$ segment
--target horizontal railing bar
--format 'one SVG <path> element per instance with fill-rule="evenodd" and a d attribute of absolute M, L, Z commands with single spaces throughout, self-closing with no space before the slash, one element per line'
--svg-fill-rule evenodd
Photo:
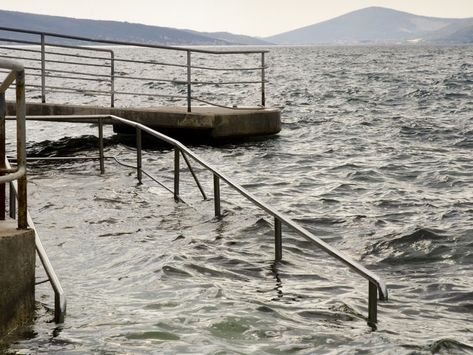
<path fill-rule="evenodd" d="M 59 44 L 47 43 L 46 41 L 45 46 L 52 47 L 62 48 L 73 49 L 88 51 L 102 52 L 113 53 L 113 50 L 104 48 L 98 48 L 82 45 L 74 46 L 76 45 Z"/>
<path fill-rule="evenodd" d="M 21 51 L 37 53 L 41 53 L 41 50 L 38 50 L 28 49 L 16 47 L 0 46 L 0 49 L 5 49 L 10 50 Z"/>
<path fill-rule="evenodd" d="M 260 81 L 227 81 L 217 82 L 207 81 L 209 82 L 203 81 L 191 81 L 192 85 L 224 85 L 243 84 L 258 84 L 267 83 L 266 79 L 265 81 L 258 80 Z"/>
<path fill-rule="evenodd" d="M 250 110 L 262 110 L 265 108 L 261 106 L 253 107 L 246 107 L 228 106 L 214 103 L 210 101 L 194 97 L 192 97 L 192 100 L 195 101 L 207 104 L 213 106 L 218 107 L 235 110 L 243 110 L 241 111 Z"/>
<path fill-rule="evenodd" d="M 110 79 L 99 79 L 95 77 L 95 78 L 75 77 L 69 76 L 55 75 L 45 74 L 44 77 L 47 77 L 55 79 L 62 79 L 81 80 L 89 81 L 104 82 L 110 82 Z M 30 73 L 25 74 L 28 76 L 37 77 L 42 77 L 42 74 Z"/>
<path fill-rule="evenodd" d="M 161 62 L 147 61 L 128 59 L 114 58 L 115 62 L 124 62 L 144 64 L 154 65 L 169 66 L 186 68 L 189 67 L 185 64 L 180 64 Z M 237 68 L 227 68 L 211 67 L 199 66 L 191 65 L 190 67 L 193 69 L 209 70 L 214 71 L 252 71 L 261 70 L 264 68 L 262 67 Z M 266 70 L 269 67 L 265 67 Z"/>
<path fill-rule="evenodd" d="M 0 58 L 8 58 L 18 60 L 36 61 L 41 62 L 41 59 L 39 58 L 34 58 L 22 57 L 12 56 L 4 55 L 0 55 Z"/>
<path fill-rule="evenodd" d="M 91 94 L 103 96 L 108 96 L 110 95 L 110 91 L 91 90 L 75 89 L 60 87 L 48 86 L 46 87 L 45 88 L 46 92 L 62 93 L 75 94 Z M 28 90 L 31 91 L 41 91 L 42 86 L 40 85 L 29 84 L 27 88 L 36 88 L 38 89 Z"/>
<path fill-rule="evenodd" d="M 114 75 L 114 78 L 117 79 L 131 80 L 146 81 L 165 82 L 167 82 L 177 84 L 187 84 L 187 82 L 185 81 L 178 81 L 169 79 L 153 78 L 142 77 L 126 76 Z"/>
<path fill-rule="evenodd" d="M 36 42 L 25 40 L 16 39 L 2 38 L 0 36 L 0 41 L 9 42 L 19 43 L 24 44 L 34 45 L 38 45 L 42 44 L 40 42 Z"/>
<path fill-rule="evenodd" d="M 140 60 L 126 59 L 114 58 L 115 62 L 119 62 L 136 63 L 142 64 L 157 65 L 165 66 L 178 67 L 187 68 L 187 64 L 183 64 L 168 63 L 162 62 L 146 61 Z"/>
<path fill-rule="evenodd" d="M 55 79 L 62 79 L 81 80 L 89 81 L 102 82 L 110 82 L 110 79 L 102 79 L 95 77 L 96 78 L 77 77 L 68 76 L 58 75 L 54 75 L 46 74 L 45 77 L 47 77 Z M 29 74 L 29 75 L 42 77 L 41 76 L 41 74 Z"/>
<path fill-rule="evenodd" d="M 159 94 L 143 93 L 129 92 L 116 91 L 113 93 L 117 94 L 126 95 L 145 96 L 154 97 L 175 98 L 180 99 L 187 99 L 187 96 L 181 95 L 171 95 Z"/>
<path fill-rule="evenodd" d="M 230 186 L 255 205 L 270 215 L 278 219 L 285 225 L 316 245 L 322 250 L 347 266 L 352 270 L 371 282 L 377 286 L 381 299 L 388 299 L 388 292 L 386 286 L 382 280 L 375 274 L 347 256 L 343 253 L 334 248 L 304 228 L 271 207 L 256 198 L 245 189 L 234 182 L 225 175 L 199 157 L 192 151 L 180 142 L 170 137 L 156 131 L 142 124 L 125 119 L 112 115 L 74 115 L 74 117 L 85 118 L 102 118 L 111 119 L 133 127 L 138 128 L 147 133 L 173 146 L 186 154 L 197 162 L 202 166 L 223 180 Z M 44 118 L 49 116 L 28 116 L 27 119 Z M 54 116 L 57 119 L 62 117 L 67 118 L 67 116 Z"/>
<path fill-rule="evenodd" d="M 96 39 L 78 36 L 66 35 L 56 33 L 35 31 L 31 30 L 25 30 L 17 28 L 0 27 L 0 31 L 6 31 L 13 32 L 26 33 L 46 36 L 67 39 L 69 39 L 87 42 L 94 42 L 108 44 L 128 46 L 161 49 L 178 51 L 182 52 L 186 52 L 188 51 L 197 53 L 214 54 L 218 55 L 239 54 L 255 54 L 268 53 L 268 50 L 255 50 L 233 51 L 215 51 L 199 49 L 187 47 L 179 47 L 159 45 L 145 44 L 141 44 L 123 41 Z"/>
<path fill-rule="evenodd" d="M 192 69 L 210 70 L 213 71 L 253 71 L 262 70 L 263 68 L 264 67 L 260 67 L 240 68 L 223 68 L 215 67 L 197 66 L 192 66 Z M 264 69 L 270 68 L 266 66 Z"/>
<path fill-rule="evenodd" d="M 83 72 L 73 71 L 61 70 L 53 69 L 49 69 L 49 68 L 45 71 L 47 72 L 51 72 L 68 74 L 87 75 L 95 77 L 99 77 L 110 78 L 110 74 L 99 74 Z M 25 69 L 42 70 L 39 68 L 37 69 L 33 68 L 29 68 L 25 67 Z"/>
<path fill-rule="evenodd" d="M 86 66 L 99 67 L 103 67 L 110 68 L 110 64 L 107 65 L 103 64 L 86 63 L 70 61 L 62 61 L 46 59 L 45 62 L 49 63 L 53 63 L 71 65 L 69 64 L 76 65 Z"/>
<path fill-rule="evenodd" d="M 109 57 L 99 57 L 91 56 L 76 54 L 65 53 L 57 52 L 45 51 L 45 54 L 48 55 L 66 56 L 70 57 L 81 58 L 91 59 L 98 60 L 106 60 L 110 61 L 111 58 Z"/>

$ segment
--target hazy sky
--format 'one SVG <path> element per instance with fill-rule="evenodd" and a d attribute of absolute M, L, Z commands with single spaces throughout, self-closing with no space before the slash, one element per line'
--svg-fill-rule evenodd
<path fill-rule="evenodd" d="M 160 26 L 191 29 L 199 31 L 225 31 L 256 36 L 269 36 L 332 18 L 354 10 L 370 6 L 382 6 L 426 16 L 447 17 L 473 17 L 473 0 L 283 0 L 81 0 L 77 1 L 63 0 L 0 0 L 0 9 L 82 18 L 115 20 L 141 23 Z"/>

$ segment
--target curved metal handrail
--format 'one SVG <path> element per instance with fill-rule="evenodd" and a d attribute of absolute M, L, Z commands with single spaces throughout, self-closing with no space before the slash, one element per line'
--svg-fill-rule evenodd
<path fill-rule="evenodd" d="M 0 218 L 5 219 L 5 202 L 4 183 L 18 180 L 18 229 L 27 229 L 27 206 L 26 183 L 26 150 L 25 146 L 26 136 L 25 113 L 26 112 L 25 95 L 25 75 L 24 66 L 20 63 L 15 61 L 0 59 L 0 68 L 8 70 L 9 72 L 6 77 L 0 85 L 0 176 L 0 184 L 2 184 L 1 201 L 1 211 Z M 17 165 L 15 169 L 4 165 L 5 155 L 5 115 L 6 111 L 5 92 L 13 82 L 16 82 L 16 113 Z"/>
<path fill-rule="evenodd" d="M 341 262 L 368 281 L 368 324 L 375 329 L 377 321 L 377 304 L 378 294 L 380 300 L 388 300 L 388 290 L 384 281 L 376 274 L 319 238 L 278 211 L 258 199 L 245 189 L 201 158 L 182 143 L 168 136 L 158 132 L 142 124 L 112 115 L 74 115 L 70 116 L 59 115 L 55 116 L 28 116 L 29 120 L 45 120 L 53 118 L 56 120 L 65 119 L 73 117 L 79 119 L 97 119 L 99 127 L 101 169 L 103 173 L 103 138 L 102 125 L 113 121 L 130 126 L 135 128 L 137 133 L 137 167 L 138 179 L 141 183 L 141 135 L 142 131 L 173 146 L 175 150 L 174 161 L 174 196 L 176 200 L 180 200 L 179 193 L 179 154 L 187 155 L 214 175 L 214 193 L 215 215 L 220 217 L 220 189 L 219 180 L 221 179 L 255 205 L 274 217 L 275 225 L 275 238 L 276 260 L 282 260 L 282 253 L 281 224 L 285 225 L 314 244 L 320 249 L 332 257 Z"/>

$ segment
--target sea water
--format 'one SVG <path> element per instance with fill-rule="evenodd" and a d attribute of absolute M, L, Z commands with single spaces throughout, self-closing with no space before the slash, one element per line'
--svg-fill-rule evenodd
<path fill-rule="evenodd" d="M 148 179 L 138 186 L 135 173 L 107 159 L 105 175 L 100 175 L 97 161 L 36 162 L 29 165 L 29 210 L 67 295 L 68 311 L 64 325 L 53 324 L 53 296 L 49 284 L 37 285 L 37 317 L 22 339 L 9 346 L 11 353 L 104 354 L 350 354 L 354 353 L 393 354 L 472 353 L 473 345 L 473 47 L 416 46 L 270 47 L 267 93 L 268 105 L 282 108 L 282 131 L 276 138 L 217 146 L 198 145 L 191 149 L 261 199 L 385 279 L 390 292 L 389 302 L 380 302 L 377 332 L 366 325 L 368 283 L 297 235 L 283 227 L 283 262 L 274 263 L 272 219 L 222 184 L 223 220 L 213 218 L 213 201 L 202 201 L 189 173 L 182 171 L 181 193 L 186 203 L 175 203 L 171 194 Z M 82 125 L 28 122 L 28 155 L 97 155 L 96 125 Z M 145 150 L 143 165 L 164 183 L 172 186 L 173 151 L 163 147 Z M 106 153 L 134 165 L 135 151 L 116 140 L 111 129 L 106 129 Z M 211 196 L 212 176 L 196 166 L 196 171 L 207 193 Z M 242 88 L 237 93 L 247 101 L 254 100 L 256 90 Z M 88 95 L 81 99 L 93 103 L 99 98 Z M 143 104 L 147 98 L 126 98 Z M 38 282 L 45 278 L 38 266 Z M 74 102 L 78 95 L 62 98 Z"/>

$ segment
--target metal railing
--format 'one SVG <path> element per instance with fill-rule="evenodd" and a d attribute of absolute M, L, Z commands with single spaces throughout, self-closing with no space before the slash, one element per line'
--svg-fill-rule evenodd
<path fill-rule="evenodd" d="M 35 239 L 35 247 L 44 269 L 54 292 L 54 321 L 57 323 L 64 323 L 66 312 L 66 297 L 64 291 L 46 252 L 43 246 L 32 219 L 28 211 L 27 212 L 27 222 L 29 227 L 34 231 Z M 11 181 L 10 184 L 10 193 L 9 200 L 11 204 L 14 204 L 17 194 L 18 187 L 15 181 Z M 16 218 L 12 213 L 15 209 L 10 208 L 11 218 Z M 8 168 L 10 165 L 8 160 L 5 161 Z"/>
<path fill-rule="evenodd" d="M 29 64 L 25 68 L 31 77 L 39 79 L 37 83 L 28 86 L 40 93 L 41 102 L 47 102 L 47 93 L 62 93 L 101 96 L 109 96 L 111 108 L 115 106 L 117 95 L 184 101 L 188 112 L 192 112 L 193 102 L 220 107 L 239 109 L 245 109 L 249 106 L 264 108 L 266 103 L 265 93 L 266 75 L 265 50 L 244 50 L 220 51 L 125 42 L 121 41 L 105 40 L 4 27 L 0 27 L 0 32 L 5 32 L 5 36 L 0 35 L 0 58 L 19 59 Z M 196 87 L 211 86 L 215 89 L 224 86 L 236 87 L 240 85 L 258 85 L 260 92 L 257 104 L 249 105 L 245 103 L 239 105 L 214 102 L 210 99 L 193 94 Z M 162 50 L 178 55 L 174 60 L 136 59 L 128 57 L 117 57 L 114 50 L 110 48 L 101 48 L 96 45 L 121 46 L 151 50 Z M 221 56 L 256 56 L 257 63 L 241 67 L 215 66 L 195 57 L 201 55 L 212 56 L 211 63 L 219 62 Z M 173 71 L 171 76 L 158 77 L 154 74 L 162 72 L 165 68 Z M 136 87 L 136 83 L 144 83 L 154 91 L 143 92 L 141 87 Z M 219 79 L 232 73 L 238 73 L 239 77 L 228 80 Z M 219 73 L 217 80 L 213 79 L 209 73 Z M 140 66 L 141 70 L 134 69 L 130 70 L 129 65 Z M 249 78 L 242 80 L 241 76 L 251 74 Z M 155 91 L 167 90 L 165 94 Z M 66 42 L 74 42 L 79 44 L 74 45 Z"/>
<path fill-rule="evenodd" d="M 5 220 L 6 203 L 5 188 L 5 184 L 13 181 L 18 180 L 18 220 L 17 218 L 18 229 L 27 229 L 27 189 L 26 166 L 26 150 L 25 145 L 26 137 L 25 114 L 26 107 L 25 100 L 25 74 L 23 65 L 18 62 L 0 59 L 0 69 L 4 69 L 8 71 L 6 77 L 0 85 L 0 220 Z M 5 151 L 6 143 L 5 124 L 6 110 L 5 91 L 16 81 L 16 157 L 17 165 L 15 168 L 7 167 L 5 163 Z M 12 200 L 10 198 L 10 214 L 15 213 L 16 208 L 14 208 Z"/>
<path fill-rule="evenodd" d="M 35 235 L 35 247 L 55 293 L 55 320 L 58 324 L 63 322 L 66 310 L 66 299 L 58 278 L 51 264 L 35 228 L 27 209 L 27 188 L 26 165 L 26 151 L 25 147 L 26 137 L 25 114 L 25 78 L 24 67 L 17 62 L 0 59 L 0 69 L 7 69 L 9 72 L 4 80 L 0 85 L 0 220 L 5 220 L 6 202 L 5 184 L 9 182 L 9 216 L 13 219 L 17 218 L 18 229 L 22 229 L 33 228 Z M 12 168 L 6 156 L 5 147 L 6 142 L 5 127 L 6 112 L 5 91 L 16 81 L 16 120 L 17 144 L 16 167 Z"/>
<path fill-rule="evenodd" d="M 96 119 L 98 124 L 99 148 L 99 156 L 92 159 L 100 159 L 100 172 L 105 172 L 105 161 L 103 137 L 103 125 L 117 122 L 136 128 L 136 165 L 137 179 L 141 184 L 143 173 L 173 193 L 176 202 L 181 200 L 179 188 L 180 184 L 180 157 L 183 157 L 204 199 L 208 199 L 190 164 L 189 157 L 213 174 L 214 213 L 216 217 L 222 217 L 221 209 L 220 184 L 223 181 L 251 202 L 274 218 L 275 261 L 282 260 L 283 247 L 282 240 L 282 227 L 285 226 L 305 238 L 330 256 L 346 265 L 353 271 L 357 273 L 368 281 L 368 324 L 375 330 L 377 321 L 377 300 L 388 300 L 388 291 L 386 285 L 380 277 L 319 238 L 278 211 L 261 201 L 217 169 L 199 157 L 188 148 L 180 142 L 141 124 L 112 115 L 76 115 L 72 116 L 31 116 L 27 119 L 47 120 L 52 117 L 56 119 L 66 119 L 71 117 L 89 119 Z M 174 185 L 173 189 L 166 187 L 150 174 L 145 171 L 142 166 L 142 131 L 174 147 Z M 122 164 L 131 167 L 130 165 Z"/>

